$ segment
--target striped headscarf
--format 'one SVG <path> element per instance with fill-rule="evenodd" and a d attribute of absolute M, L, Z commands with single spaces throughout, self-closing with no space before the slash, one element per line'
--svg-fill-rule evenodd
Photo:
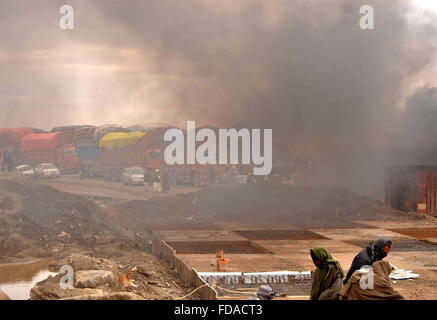
<path fill-rule="evenodd" d="M 370 252 L 370 257 L 373 263 L 374 262 L 381 260 L 387 256 L 387 253 L 384 252 L 384 247 L 388 244 L 391 248 L 392 243 L 390 239 L 385 238 L 382 238 L 378 239 L 374 242 L 369 244 Z"/>

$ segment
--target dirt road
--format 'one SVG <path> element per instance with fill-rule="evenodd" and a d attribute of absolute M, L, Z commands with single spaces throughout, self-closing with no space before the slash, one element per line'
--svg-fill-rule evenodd
<path fill-rule="evenodd" d="M 99 197 L 116 198 L 130 200 L 142 200 L 149 199 L 153 197 L 164 197 L 180 193 L 190 193 L 199 189 L 187 185 L 177 186 L 173 186 L 168 193 L 160 194 L 152 192 L 145 193 L 144 186 L 132 186 L 117 182 L 108 181 L 101 179 L 92 179 L 88 178 L 84 179 L 80 179 L 78 174 L 71 174 L 69 175 L 63 175 L 57 179 L 40 179 L 35 182 L 42 184 L 48 185 L 61 191 L 87 196 Z"/>

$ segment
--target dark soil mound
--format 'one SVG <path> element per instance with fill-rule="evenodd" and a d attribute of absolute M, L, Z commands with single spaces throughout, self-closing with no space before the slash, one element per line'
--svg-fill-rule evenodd
<path fill-rule="evenodd" d="M 194 217 L 192 224 L 196 223 L 233 221 L 252 222 L 286 222 L 298 225 L 327 226 L 336 225 L 358 219 L 365 219 L 392 214 L 392 210 L 388 208 L 380 201 L 351 192 L 341 188 L 331 187 L 306 187 L 281 184 L 260 184 L 258 185 L 218 185 L 206 187 L 197 193 L 185 194 L 180 194 L 173 199 L 156 199 L 148 201 L 128 201 L 116 206 L 116 210 L 126 218 L 125 226 L 135 228 L 145 228 L 152 223 L 157 225 L 164 224 L 187 223 L 187 217 Z"/>
<path fill-rule="evenodd" d="M 111 233 L 112 229 L 100 207 L 95 203 L 80 196 L 58 191 L 50 187 L 31 183 L 24 183 L 10 179 L 1 179 L 0 184 L 0 194 L 6 194 L 6 205 L 0 208 L 0 255 L 13 256 L 26 249 L 34 247 L 47 248 L 49 243 L 72 241 L 93 241 L 93 236 Z"/>
<path fill-rule="evenodd" d="M 219 217 L 224 219 L 239 220 L 249 219 L 258 221 L 283 220 L 294 222 L 324 220 L 324 222 L 350 220 L 360 218 L 366 218 L 379 215 L 388 210 L 380 201 L 351 192 L 341 188 L 331 187 L 307 187 L 279 184 L 261 184 L 257 185 L 241 185 L 224 187 L 213 186 L 200 191 L 197 202 L 198 210 L 205 215 Z"/>

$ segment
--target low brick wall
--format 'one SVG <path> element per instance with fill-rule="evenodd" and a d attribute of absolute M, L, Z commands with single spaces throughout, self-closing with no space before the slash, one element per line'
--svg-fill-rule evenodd
<path fill-rule="evenodd" d="M 161 240 L 153 233 L 152 236 L 152 251 L 155 256 L 164 261 L 169 265 L 171 269 L 176 270 L 178 274 L 180 279 L 185 286 L 189 287 L 198 288 L 203 285 L 207 284 L 198 274 L 196 270 L 188 267 L 176 256 L 175 252 L 168 244 Z M 218 294 L 211 286 L 207 285 L 199 289 L 197 292 L 203 300 L 216 300 Z"/>

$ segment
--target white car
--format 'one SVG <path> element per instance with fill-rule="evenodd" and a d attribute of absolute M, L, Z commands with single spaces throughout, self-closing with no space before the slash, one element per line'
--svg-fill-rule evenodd
<path fill-rule="evenodd" d="M 247 183 L 248 176 L 246 175 L 241 175 L 236 168 L 231 168 L 221 176 L 216 179 L 217 183 L 222 184 L 242 185 Z"/>
<path fill-rule="evenodd" d="M 47 178 L 56 177 L 56 178 L 60 177 L 60 172 L 58 168 L 54 165 L 50 163 L 41 163 L 43 164 L 39 164 L 35 169 L 35 173 L 37 177 L 42 177 Z"/>
<path fill-rule="evenodd" d="M 125 168 L 122 174 L 122 180 L 124 184 L 137 185 L 143 185 L 144 183 L 144 178 L 145 170 L 141 168 L 137 167 L 133 167 L 129 168 Z"/>
<path fill-rule="evenodd" d="M 20 173 L 25 176 L 32 177 L 35 175 L 35 172 L 33 168 L 28 165 L 21 165 L 16 167 L 16 171 Z"/>

